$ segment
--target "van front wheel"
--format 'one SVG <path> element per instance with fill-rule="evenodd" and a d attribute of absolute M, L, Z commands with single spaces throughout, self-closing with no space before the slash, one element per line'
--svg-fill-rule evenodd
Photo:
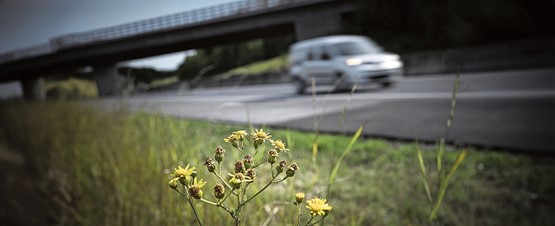
<path fill-rule="evenodd" d="M 298 78 L 294 78 L 293 81 L 293 85 L 294 83 L 295 90 L 297 94 L 304 94 L 306 87 L 306 85 L 304 81 Z"/>

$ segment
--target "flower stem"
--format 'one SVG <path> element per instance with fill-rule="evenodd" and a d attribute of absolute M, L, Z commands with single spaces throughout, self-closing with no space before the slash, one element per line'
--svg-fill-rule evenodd
<path fill-rule="evenodd" d="M 298 214 L 297 219 L 295 225 L 295 226 L 299 226 L 302 213 L 301 212 L 301 207 L 300 203 L 296 206 L 298 206 Z"/>
<path fill-rule="evenodd" d="M 308 224 L 311 223 L 314 217 L 312 214 L 310 219 L 309 219 L 305 225 L 306 226 L 310 225 Z"/>
<path fill-rule="evenodd" d="M 208 204 L 213 205 L 217 207 L 220 207 L 227 211 L 228 213 L 233 214 L 233 211 L 230 209 L 224 206 L 220 203 L 213 202 L 205 199 L 203 198 L 200 199 L 200 200 Z"/>
<path fill-rule="evenodd" d="M 321 219 L 311 224 L 309 224 L 309 226 L 314 225 L 322 221 L 325 217 L 322 217 Z"/>
<path fill-rule="evenodd" d="M 274 180 L 279 174 L 274 177 L 273 177 L 271 181 L 267 184 L 260 190 L 252 196 L 246 200 L 244 202 L 240 203 L 238 207 L 244 206 L 245 204 L 254 198 L 266 189 L 273 183 L 274 183 Z"/>
<path fill-rule="evenodd" d="M 231 186 L 218 174 L 214 172 L 213 172 L 220 180 L 220 181 L 224 183 L 228 189 L 232 190 L 232 191 L 236 196 L 237 194 Z"/>
<path fill-rule="evenodd" d="M 220 205 L 224 203 L 227 199 L 233 192 L 233 190 L 229 192 L 224 198 L 219 201 L 219 203 Z"/>
<path fill-rule="evenodd" d="M 199 224 L 199 226 L 203 226 L 202 225 L 201 221 L 197 213 L 195 206 L 193 204 L 191 199 L 189 198 L 191 197 L 187 197 L 188 202 L 190 205 L 197 220 Z"/>

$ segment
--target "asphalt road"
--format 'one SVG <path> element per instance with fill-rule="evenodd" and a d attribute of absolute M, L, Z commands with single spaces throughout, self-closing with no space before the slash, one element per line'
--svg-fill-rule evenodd
<path fill-rule="evenodd" d="M 274 126 L 313 131 L 317 128 L 322 131 L 336 133 L 353 133 L 361 125 L 365 125 L 364 132 L 366 136 L 406 140 L 435 141 L 444 135 L 451 102 L 454 74 L 399 78 L 392 88 L 369 87 L 357 90 L 353 96 L 348 93 L 328 93 L 322 88 L 314 95 L 296 95 L 292 86 L 288 84 L 277 84 L 250 86 L 186 89 L 135 95 L 123 101 L 119 99 L 103 99 L 95 102 L 111 108 L 124 106 L 132 110 L 143 110 L 177 117 L 219 121 L 244 123 L 251 122 L 257 125 Z M 539 153 L 555 153 L 555 68 L 473 73 L 462 73 L 454 121 L 446 139 L 452 143 Z"/>

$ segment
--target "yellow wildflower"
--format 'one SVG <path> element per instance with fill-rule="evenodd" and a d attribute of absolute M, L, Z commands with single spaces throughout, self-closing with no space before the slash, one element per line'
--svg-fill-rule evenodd
<path fill-rule="evenodd" d="M 237 140 L 241 140 L 242 141 L 247 135 L 247 131 L 243 130 L 239 130 L 232 133 L 232 135 L 234 135 Z"/>
<path fill-rule="evenodd" d="M 183 168 L 180 166 L 177 167 L 179 168 L 176 168 L 173 175 L 174 179 L 170 180 L 173 181 L 179 180 L 182 184 L 189 183 L 193 177 L 192 176 L 193 173 L 195 173 L 195 167 L 190 167 L 189 163 L 188 165 L 184 168 Z"/>
<path fill-rule="evenodd" d="M 286 152 L 290 150 L 286 148 L 286 144 L 282 141 L 278 139 L 279 140 L 270 140 L 271 143 L 275 150 L 277 150 L 279 152 L 283 151 Z"/>
<path fill-rule="evenodd" d="M 271 138 L 271 136 L 270 134 L 263 131 L 263 129 L 257 130 L 259 129 L 255 129 L 255 131 L 251 132 L 251 135 L 254 141 L 259 141 L 263 142 Z"/>
<path fill-rule="evenodd" d="M 332 207 L 327 203 L 326 199 L 321 199 L 317 197 L 307 201 L 308 205 L 308 206 L 305 207 L 309 209 L 312 216 L 320 215 L 321 216 L 327 216 L 330 211 L 331 211 Z"/>
<path fill-rule="evenodd" d="M 190 196 L 196 199 L 201 199 L 203 196 L 203 191 L 201 190 L 202 188 L 206 183 L 203 179 L 197 180 L 197 178 L 194 178 L 194 180 L 192 184 L 189 188 L 188 191 Z"/>

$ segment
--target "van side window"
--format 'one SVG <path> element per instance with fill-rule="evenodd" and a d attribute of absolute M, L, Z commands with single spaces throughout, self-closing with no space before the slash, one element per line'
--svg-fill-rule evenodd
<path fill-rule="evenodd" d="M 322 60 L 322 51 L 321 47 L 316 47 L 311 49 L 310 48 L 311 58 L 308 60 Z"/>
<path fill-rule="evenodd" d="M 324 60 L 330 60 L 331 58 L 327 52 L 323 52 L 321 56 L 321 59 Z"/>

